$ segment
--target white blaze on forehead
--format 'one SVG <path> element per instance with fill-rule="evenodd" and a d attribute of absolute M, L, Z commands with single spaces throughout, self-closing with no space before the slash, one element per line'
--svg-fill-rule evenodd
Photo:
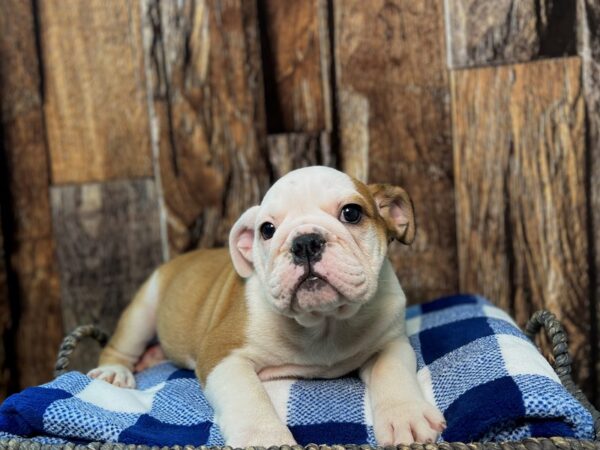
<path fill-rule="evenodd" d="M 287 212 L 290 208 L 301 209 L 312 207 L 336 206 L 336 202 L 345 195 L 350 195 L 356 192 L 356 188 L 351 178 L 346 174 L 335 169 L 323 166 L 310 166 L 312 167 L 301 168 L 290 172 L 278 180 L 269 190 L 266 194 L 261 205 L 269 207 L 282 208 Z"/>

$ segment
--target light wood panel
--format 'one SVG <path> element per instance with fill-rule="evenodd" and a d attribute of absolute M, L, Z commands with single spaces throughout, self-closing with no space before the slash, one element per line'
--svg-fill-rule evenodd
<path fill-rule="evenodd" d="M 327 0 L 259 0 L 258 5 L 261 18 L 261 24 L 265 85 L 265 93 L 268 117 L 268 128 L 270 133 L 293 132 L 319 132 L 325 130 L 330 131 L 332 127 L 330 89 L 330 76 L 331 66 Z"/>
<path fill-rule="evenodd" d="M 534 0 L 445 0 L 445 6 L 447 22 L 446 27 L 448 46 L 448 62 L 450 67 L 459 68 L 529 61 L 535 59 L 571 55 L 576 53 L 576 1 Z"/>
<path fill-rule="evenodd" d="M 230 227 L 246 208 L 259 202 L 269 183 L 266 155 L 266 129 L 260 47 L 256 4 L 254 0 L 191 2 L 162 2 L 144 0 L 144 39 L 148 63 L 146 68 L 152 99 L 151 111 L 155 136 L 155 155 L 164 205 L 164 222 L 168 236 L 170 253 L 175 254 L 197 246 L 225 246 Z"/>
<path fill-rule="evenodd" d="M 44 106 L 53 182 L 57 184 L 106 180 L 116 178 L 152 176 L 152 167 L 141 35 L 139 1 L 129 0 L 108 2 L 104 0 L 38 1 L 40 17 L 40 41 L 42 50 L 45 97 Z"/>
<path fill-rule="evenodd" d="M 49 166 L 42 109 L 40 69 L 38 61 L 32 3 L 15 0 L 0 2 L 0 101 L 0 122 L 5 174 L 0 181 L 1 187 L 10 203 L 3 204 L 3 217 L 10 222 L 11 235 L 4 238 L 12 240 L 8 257 L 9 269 L 14 276 L 15 291 L 11 293 L 18 305 L 18 321 L 13 332 L 16 358 L 14 362 L 19 378 L 13 386 L 18 389 L 48 381 L 51 377 L 57 349 L 62 337 L 58 277 L 55 265 L 49 197 Z"/>
<path fill-rule="evenodd" d="M 586 171 L 584 109 L 581 81 L 581 66 L 578 57 L 491 68 L 454 71 L 452 75 L 454 144 L 460 284 L 461 291 L 482 293 L 512 313 L 522 326 L 536 309 L 547 308 L 559 316 L 568 332 L 578 380 L 587 391 L 590 386 L 590 305 L 589 301 Z"/>
<path fill-rule="evenodd" d="M 276 134 L 268 136 L 268 140 L 269 157 L 274 178 L 278 178 L 295 169 L 312 165 L 322 165 L 335 167 L 335 159 L 331 150 L 330 133 L 323 132 L 313 134 L 303 133 Z"/>
<path fill-rule="evenodd" d="M 422 302 L 443 294 L 454 293 L 457 289 L 452 153 L 450 132 L 449 87 L 444 58 L 443 15 L 442 0 L 430 0 L 415 2 L 411 0 L 378 1 L 336 0 L 334 4 L 335 18 L 335 51 L 340 138 L 341 167 L 353 175 L 374 182 L 394 183 L 405 187 L 414 201 L 417 223 L 417 238 L 411 247 L 393 246 L 390 255 L 410 302 Z"/>
<path fill-rule="evenodd" d="M 51 191 L 54 229 L 57 243 L 57 254 L 60 267 L 62 307 L 65 329 L 70 330 L 79 325 L 92 323 L 100 325 L 107 332 L 112 332 L 119 316 L 148 275 L 162 262 L 157 199 L 154 182 L 150 179 L 140 179 L 53 187 Z M 93 342 L 80 349 L 72 367 L 87 370 L 96 365 L 99 354 L 98 344 Z"/>

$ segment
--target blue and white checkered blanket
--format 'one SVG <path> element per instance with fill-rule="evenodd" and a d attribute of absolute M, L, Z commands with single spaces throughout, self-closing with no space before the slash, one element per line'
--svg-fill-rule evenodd
<path fill-rule="evenodd" d="M 442 439 L 449 441 L 475 441 L 520 439 L 531 436 L 569 436 L 582 439 L 592 438 L 593 426 L 591 415 L 564 389 L 550 366 L 531 343 L 518 329 L 508 315 L 479 297 L 462 295 L 441 299 L 429 304 L 411 307 L 407 312 L 408 334 L 417 354 L 419 380 L 428 399 L 435 402 L 444 413 L 448 424 Z M 193 444 L 224 445 L 219 429 L 213 422 L 213 413 L 191 371 L 178 369 L 169 363 L 163 363 L 137 375 L 138 388 L 134 390 L 119 388 L 76 372 L 70 372 L 43 386 L 30 388 L 7 399 L 0 408 L 0 437 L 24 436 L 45 443 L 104 441 L 153 445 Z M 280 416 L 285 420 L 300 444 L 317 443 L 375 443 L 369 401 L 362 382 L 353 375 L 335 380 L 277 380 L 264 383 Z"/>

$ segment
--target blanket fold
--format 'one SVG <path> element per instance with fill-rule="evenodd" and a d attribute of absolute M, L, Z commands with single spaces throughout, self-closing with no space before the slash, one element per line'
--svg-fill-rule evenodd
<path fill-rule="evenodd" d="M 479 296 L 458 295 L 407 308 L 407 329 L 411 343 L 417 353 L 418 378 L 426 397 L 444 412 L 448 425 L 441 439 L 460 442 L 517 440 L 529 437 L 557 436 L 593 439 L 592 415 L 564 389 L 552 368 L 507 314 Z M 213 412 L 191 371 L 179 369 L 170 363 L 163 363 L 136 375 L 138 389 L 130 390 L 116 387 L 76 372 L 70 372 L 43 386 L 29 388 L 8 398 L 0 407 L 0 437 L 27 437 L 43 443 L 54 443 L 102 441 L 152 445 L 224 445 L 218 426 L 213 423 Z M 280 417 L 287 423 L 299 444 L 375 444 L 369 400 L 363 384 L 355 375 L 334 380 L 274 380 L 263 383 Z"/>

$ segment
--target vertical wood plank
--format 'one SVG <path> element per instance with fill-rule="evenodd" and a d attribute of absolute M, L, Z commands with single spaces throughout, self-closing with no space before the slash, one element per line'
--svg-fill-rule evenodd
<path fill-rule="evenodd" d="M 70 329 L 82 324 L 94 323 L 111 333 L 120 314 L 146 278 L 161 262 L 161 252 L 157 198 L 153 179 L 139 179 L 52 187 L 51 194 L 54 227 L 57 243 L 57 254 L 60 267 L 62 306 L 65 328 Z M 72 367 L 87 370 L 96 365 L 100 350 L 95 342 L 79 350 Z"/>
<path fill-rule="evenodd" d="M 411 247 L 397 246 L 391 250 L 390 256 L 410 302 L 421 302 L 457 290 L 456 253 L 451 139 L 450 134 L 449 89 L 444 60 L 442 0 L 413 1 L 409 0 L 382 1 L 336 0 L 334 4 L 335 18 L 335 54 L 342 168 L 355 176 L 374 182 L 387 182 L 404 186 L 411 195 L 414 202 L 418 227 L 416 240 Z"/>
<path fill-rule="evenodd" d="M 56 2 L 38 1 L 40 11 L 41 43 L 44 65 L 45 115 L 48 132 L 48 146 L 51 157 L 52 179 L 55 184 L 96 181 L 118 178 L 152 176 L 152 166 L 143 61 L 139 2 L 132 0 L 108 2 L 103 0 L 66 0 Z"/>
<path fill-rule="evenodd" d="M 291 133 L 270 135 L 267 139 L 269 152 L 269 158 L 273 173 L 274 178 L 278 178 L 295 169 L 312 165 L 323 165 L 333 167 L 335 166 L 335 158 L 331 151 L 330 136 L 328 132 L 310 134 L 308 133 Z"/>
<path fill-rule="evenodd" d="M 482 293 L 513 313 L 518 323 L 523 325 L 535 309 L 546 308 L 557 314 L 568 331 L 577 380 L 587 392 L 590 387 L 590 373 L 588 248 L 585 176 L 584 107 L 581 82 L 581 67 L 578 57 L 499 67 L 454 71 L 452 75 L 454 143 L 459 252 L 460 286 L 462 291 Z"/>
<path fill-rule="evenodd" d="M 595 360 L 595 405 L 600 404 L 600 307 L 598 303 L 600 299 L 600 26 L 600 3 L 594 0 L 578 0 L 579 52 L 582 59 L 583 81 L 586 109 L 587 138 L 590 192 L 589 206 L 591 211 L 591 245 L 593 250 L 592 259 L 593 286 L 591 292 L 591 312 L 594 323 L 592 327 L 591 342 L 596 344 L 593 350 L 592 360 Z"/>
<path fill-rule="evenodd" d="M 259 0 L 258 4 L 261 20 L 262 42 L 268 127 L 270 133 L 331 131 L 332 125 L 330 91 L 330 44 L 328 26 L 327 0 Z"/>
<path fill-rule="evenodd" d="M 445 0 L 447 41 L 448 45 L 448 65 L 453 68 L 460 68 L 530 61 L 534 59 L 574 55 L 576 51 L 576 2 L 570 1 L 538 0 Z"/>
<path fill-rule="evenodd" d="M 5 260 L 4 242 L 2 229 L 0 227 L 0 401 L 7 397 L 10 392 L 12 382 L 11 377 L 14 376 L 13 365 L 14 362 L 10 360 L 13 342 L 10 335 L 12 327 L 12 313 L 11 306 L 9 302 L 6 267 Z"/>
<path fill-rule="evenodd" d="M 10 205 L 4 204 L 2 208 L 8 208 L 2 215 L 10 218 L 11 240 L 11 253 L 8 257 L 11 272 L 15 278 L 15 292 L 10 293 L 19 299 L 18 323 L 14 331 L 16 360 L 16 372 L 19 377 L 17 389 L 47 381 L 51 378 L 57 349 L 63 334 L 61 319 L 58 278 L 55 267 L 49 198 L 49 165 L 47 155 L 40 89 L 41 83 L 36 45 L 33 10 L 31 2 L 12 0 L 0 2 L 0 27 L 3 31 L 0 38 L 0 121 L 4 162 L 7 174 L 0 182 L 9 193 Z"/>
<path fill-rule="evenodd" d="M 220 246 L 226 243 L 230 227 L 246 208 L 259 202 L 269 183 L 266 153 L 266 131 L 256 0 L 160 2 L 153 0 L 144 0 L 144 37 L 155 155 L 164 205 L 164 222 L 167 227 L 170 253 L 176 254 L 196 246 Z"/>

